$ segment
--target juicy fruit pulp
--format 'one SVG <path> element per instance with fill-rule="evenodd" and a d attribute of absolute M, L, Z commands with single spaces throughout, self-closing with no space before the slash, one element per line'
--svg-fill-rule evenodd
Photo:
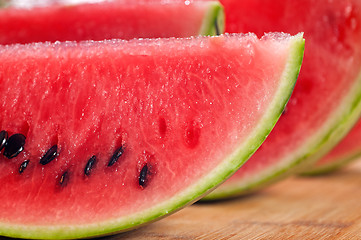
<path fill-rule="evenodd" d="M 305 58 L 296 87 L 283 115 L 263 145 L 237 173 L 228 181 L 206 198 L 211 199 L 220 198 L 243 194 L 253 191 L 294 171 L 305 162 L 317 159 L 328 151 L 340 140 L 356 121 L 360 112 L 361 80 L 360 74 L 361 60 L 361 7 L 360 1 L 350 0 L 338 0 L 334 1 L 318 0 L 222 0 L 227 17 L 226 32 L 254 32 L 259 35 L 269 31 L 298 32 L 304 32 L 306 41 Z"/>
<path fill-rule="evenodd" d="M 129 2 L 118 0 L 116 1 L 105 1 L 98 3 L 80 3 L 72 5 L 65 4 L 61 1 L 43 6 L 34 5 L 31 7 L 22 8 L 14 6 L 0 9 L 0 44 L 23 43 L 49 41 L 61 41 L 100 40 L 116 38 L 124 39 L 162 37 L 187 37 L 199 35 L 211 35 L 224 33 L 224 16 L 222 7 L 219 3 L 214 1 L 206 2 L 198 2 L 186 4 L 183 2 L 169 1 L 165 3 L 153 1 L 133 1 Z"/>
<path fill-rule="evenodd" d="M 31 238 L 73 238 L 99 235 L 130 229 L 168 214 L 196 200 L 219 184 L 245 162 L 263 141 L 277 120 L 292 91 L 302 61 L 304 42 L 301 35 L 291 37 L 285 34 L 264 36 L 261 40 L 253 35 L 228 35 L 217 37 L 202 37 L 186 39 L 163 39 L 72 43 L 44 43 L 4 46 L 0 47 L 0 129 L 7 131 L 8 135 L 23 134 L 26 138 L 24 149 L 16 157 L 9 159 L 0 155 L 0 233 L 7 236 Z"/>

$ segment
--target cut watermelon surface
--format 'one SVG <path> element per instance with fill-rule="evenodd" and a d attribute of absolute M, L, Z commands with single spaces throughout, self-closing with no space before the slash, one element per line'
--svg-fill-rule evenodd
<path fill-rule="evenodd" d="M 226 25 L 226 32 L 254 32 L 259 35 L 269 31 L 298 32 L 304 32 L 306 41 L 305 58 L 296 87 L 283 115 L 266 141 L 244 166 L 229 180 L 206 198 L 215 199 L 244 194 L 258 189 L 265 185 L 282 178 L 296 171 L 308 162 L 312 162 L 323 156 L 341 139 L 357 120 L 360 112 L 361 84 L 360 70 L 361 64 L 361 2 L 353 0 L 339 0 L 333 1 L 319 0 L 222 0 L 227 18 Z"/>
<path fill-rule="evenodd" d="M 173 1 L 162 2 L 158 1 L 134 1 L 128 2 L 119 0 L 117 1 L 105 1 L 94 3 L 86 3 L 68 4 L 64 1 L 45 2 L 49 4 L 38 5 L 30 1 L 11 1 L 8 7 L 0 9 L 0 44 L 23 43 L 47 41 L 61 41 L 100 40 L 116 38 L 124 39 L 162 37 L 187 37 L 199 35 L 212 35 L 224 33 L 224 15 L 222 6 L 217 1 L 188 3 Z"/>
<path fill-rule="evenodd" d="M 169 214 L 198 199 L 222 182 L 241 166 L 262 143 L 281 114 L 294 86 L 302 62 L 304 42 L 302 35 L 268 34 L 259 40 L 254 34 L 182 39 L 157 39 L 122 41 L 46 43 L 0 46 L 0 53 L 0 138 L 2 153 L 0 157 L 0 235 L 25 238 L 75 238 L 95 236 L 131 229 Z"/>
<path fill-rule="evenodd" d="M 319 160 L 312 166 L 309 167 L 304 174 L 313 175 L 325 173 L 335 170 L 356 159 L 361 155 L 361 121 L 358 121 L 357 123 L 343 140 L 330 152 L 325 156 Z"/>

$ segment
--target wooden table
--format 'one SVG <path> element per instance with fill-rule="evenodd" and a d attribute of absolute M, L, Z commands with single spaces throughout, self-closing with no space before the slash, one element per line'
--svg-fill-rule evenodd
<path fill-rule="evenodd" d="M 303 239 L 307 240 L 356 239 L 361 240 L 361 159 L 359 161 L 336 173 L 320 177 L 305 177 L 291 178 L 274 185 L 254 195 L 222 202 L 195 204 L 177 213 L 162 220 L 134 231 L 113 236 L 103 239 L 119 240 L 128 239 L 167 240 L 202 239 L 207 240 L 250 239 Z"/>

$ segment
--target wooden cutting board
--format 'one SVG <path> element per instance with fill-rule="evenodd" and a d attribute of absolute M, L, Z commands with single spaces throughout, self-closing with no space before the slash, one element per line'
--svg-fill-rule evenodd
<path fill-rule="evenodd" d="M 104 240 L 142 239 L 153 240 L 157 239 L 166 240 L 200 239 L 209 240 L 230 240 L 243 239 L 248 240 L 255 239 L 260 240 L 276 239 L 283 240 L 287 239 L 324 240 L 338 239 L 361 240 L 361 161 L 359 161 L 336 173 L 319 177 L 302 177 L 292 178 L 281 182 L 251 196 L 221 202 L 196 204 L 184 209 L 179 212 L 160 221 L 134 231 L 104 238 Z"/>
<path fill-rule="evenodd" d="M 177 213 L 162 220 L 133 231 L 108 237 L 102 238 L 104 240 L 122 240 L 126 239 L 135 240 L 180 240 L 191 239 L 214 240 L 236 240 L 240 239 L 250 240 L 254 239 L 261 240 L 275 239 L 284 240 L 288 239 L 323 240 L 347 240 L 361 240 L 361 160 L 336 173 L 318 177 L 299 177 L 291 178 L 276 184 L 254 195 L 226 201 L 211 203 L 197 203 L 184 209 Z M 6 240 L 7 238 L 0 238 L 0 240 Z"/>

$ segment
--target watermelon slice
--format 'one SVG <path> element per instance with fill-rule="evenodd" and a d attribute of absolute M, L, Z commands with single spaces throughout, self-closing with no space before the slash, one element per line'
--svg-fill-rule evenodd
<path fill-rule="evenodd" d="M 254 32 L 259 35 L 269 31 L 281 31 L 293 33 L 301 31 L 305 33 L 306 45 L 305 57 L 299 80 L 292 96 L 283 115 L 270 135 L 262 146 L 242 168 L 228 181 L 207 197 L 207 199 L 216 199 L 249 193 L 297 171 L 307 163 L 317 160 L 329 151 L 351 128 L 358 118 L 361 110 L 361 19 L 361 2 L 354 0 L 260 0 L 221 0 L 227 15 L 226 32 Z"/>
<path fill-rule="evenodd" d="M 326 173 L 336 170 L 341 167 L 350 162 L 358 159 L 361 155 L 361 121 L 358 121 L 357 123 L 343 140 L 330 152 L 325 156 L 319 160 L 312 166 L 311 166 L 302 174 L 309 175 L 314 175 Z"/>
<path fill-rule="evenodd" d="M 121 1 L 107 1 L 92 3 L 81 3 L 69 5 L 64 0 L 37 6 L 34 2 L 30 1 L 24 6 L 24 1 L 12 1 L 8 7 L 0 9 L 0 44 L 23 43 L 47 41 L 63 41 L 70 40 L 74 41 L 87 40 L 100 40 L 116 38 L 127 39 L 135 38 L 166 37 L 186 37 L 198 35 L 213 35 L 223 33 L 224 29 L 224 15 L 222 6 L 216 1 L 207 2 L 185 3 L 177 1 L 169 1 L 165 3 L 158 1 L 133 1 L 129 2 Z"/>
<path fill-rule="evenodd" d="M 254 34 L 182 39 L 154 39 L 123 41 L 44 43 L 0 46 L 0 140 L 2 152 L 0 156 L 0 235 L 25 238 L 75 238 L 95 236 L 131 229 L 169 214 L 195 201 L 214 188 L 237 170 L 261 144 L 281 114 L 294 86 L 302 61 L 304 42 L 302 35 L 268 34 L 259 40 Z"/>

